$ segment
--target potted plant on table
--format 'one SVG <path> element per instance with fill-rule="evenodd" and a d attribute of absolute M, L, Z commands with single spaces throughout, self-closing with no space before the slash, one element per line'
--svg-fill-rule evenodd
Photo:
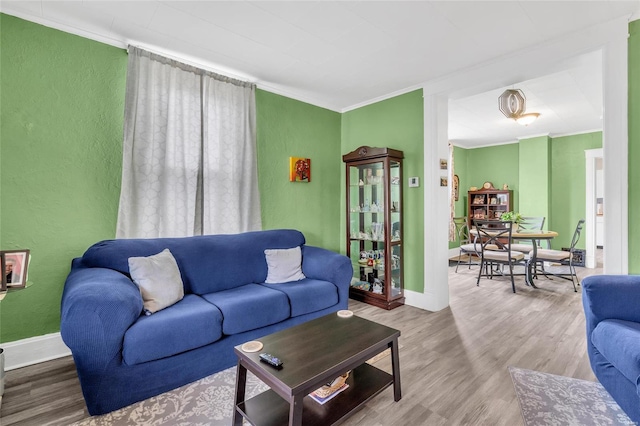
<path fill-rule="evenodd" d="M 509 221 L 515 224 L 515 229 L 517 230 L 521 222 L 524 220 L 521 214 L 517 212 L 510 211 L 504 213 L 500 216 L 500 220 L 505 221 Z"/>

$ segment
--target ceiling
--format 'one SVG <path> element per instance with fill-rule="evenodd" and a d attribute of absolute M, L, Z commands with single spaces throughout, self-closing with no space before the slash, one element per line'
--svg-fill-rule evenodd
<path fill-rule="evenodd" d="M 153 1 L 1 1 L 0 8 L 2 12 L 117 46 L 132 44 L 231 76 L 256 82 L 258 87 L 335 111 L 341 112 L 420 87 L 425 83 L 464 69 L 501 58 L 533 46 L 621 17 L 640 18 L 640 0 L 580 1 L 408 1 Z M 496 99 L 506 88 L 450 102 L 450 139 L 460 146 L 471 147 L 513 141 L 521 137 L 544 134 L 568 134 L 602 128 L 602 85 L 601 58 L 598 52 L 568 61 L 566 69 L 512 86 L 522 89 L 527 97 L 527 111 L 541 112 L 541 118 L 526 128 L 499 115 Z"/>
<path fill-rule="evenodd" d="M 603 107 L 602 58 L 601 51 L 596 51 L 569 59 L 561 66 L 562 70 L 533 79 L 468 97 L 449 101 L 449 139 L 453 144 L 467 148 L 514 142 L 518 139 L 543 135 L 556 136 L 602 130 Z M 498 110 L 498 98 L 505 90 L 514 88 L 522 90 L 526 98 L 526 112 L 536 112 L 541 115 L 535 122 L 525 127 L 506 117 Z"/>

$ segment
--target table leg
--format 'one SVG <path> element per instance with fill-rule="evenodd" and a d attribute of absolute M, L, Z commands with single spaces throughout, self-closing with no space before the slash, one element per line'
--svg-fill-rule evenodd
<path fill-rule="evenodd" d="M 537 241 L 534 239 L 532 239 L 532 247 L 533 245 L 532 254 L 528 262 L 527 261 L 526 273 L 526 277 L 527 283 L 533 287 L 533 288 L 537 288 L 534 282 L 534 274 L 536 265 L 537 253 Z"/>
<path fill-rule="evenodd" d="M 245 400 L 246 382 L 247 374 L 247 370 L 239 360 L 237 365 L 236 384 L 236 388 L 234 404 L 233 425 L 236 426 L 242 426 L 243 422 L 243 417 L 237 409 L 237 405 Z"/>
<path fill-rule="evenodd" d="M 394 401 L 398 401 L 402 398 L 401 391 L 400 371 L 399 360 L 399 351 L 397 338 L 394 338 L 390 344 L 391 351 L 392 365 L 392 373 L 394 381 L 393 385 L 394 389 Z"/>
<path fill-rule="evenodd" d="M 303 395 L 294 395 L 290 402 L 289 421 L 289 426 L 302 426 L 303 399 Z"/>

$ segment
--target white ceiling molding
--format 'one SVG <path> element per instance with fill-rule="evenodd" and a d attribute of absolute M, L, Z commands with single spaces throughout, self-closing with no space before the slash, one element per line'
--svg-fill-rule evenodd
<path fill-rule="evenodd" d="M 55 21 L 24 11 L 12 9 L 7 10 L 7 6 L 0 2 L 0 13 L 2 13 L 13 16 L 48 27 L 102 43 L 116 47 L 126 49 L 127 45 L 126 41 L 85 30 L 66 24 Z"/>
<path fill-rule="evenodd" d="M 416 90 L 421 90 L 425 83 L 421 83 L 416 85 L 400 90 L 369 100 L 342 109 L 340 112 L 344 113 L 353 110 L 370 105 L 389 99 L 408 93 L 412 92 Z"/>
<path fill-rule="evenodd" d="M 463 145 L 461 141 L 454 142 L 450 142 L 455 146 L 457 146 L 466 149 L 473 149 L 486 148 L 498 146 L 515 144 L 519 143 L 519 140 L 510 140 L 508 141 L 503 141 L 484 144 L 478 145 Z"/>

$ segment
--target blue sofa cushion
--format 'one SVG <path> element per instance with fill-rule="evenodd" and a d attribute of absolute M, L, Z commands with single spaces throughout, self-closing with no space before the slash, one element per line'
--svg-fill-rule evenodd
<path fill-rule="evenodd" d="M 196 295 L 188 294 L 180 301 L 168 308 L 157 312 L 150 316 L 143 315 L 125 332 L 123 347 L 123 360 L 125 364 L 132 365 L 159 359 L 204 346 L 219 340 L 222 336 L 222 314 L 217 308 Z"/>
<path fill-rule="evenodd" d="M 203 295 L 204 299 L 218 307 L 224 316 L 222 327 L 224 334 L 231 335 L 267 326 L 284 320 L 290 317 L 290 308 L 288 298 L 284 293 L 267 288 L 257 284 L 247 284 L 240 287 Z"/>
<path fill-rule="evenodd" d="M 596 349 L 618 370 L 630 381 L 636 385 L 640 372 L 640 323 L 621 320 L 609 319 L 600 322 L 595 328 L 592 333 L 592 342 Z"/>
<path fill-rule="evenodd" d="M 182 238 L 124 239 L 102 241 L 91 246 L 83 255 L 82 260 L 84 266 L 110 268 L 129 275 L 128 258 L 154 255 L 167 248 L 171 251 L 179 266 L 185 288 L 185 293 L 205 294 L 241 286 L 246 284 L 264 282 L 267 276 L 267 266 L 264 249 L 285 249 L 301 246 L 306 242 L 302 232 L 294 230 L 268 230 L 235 234 L 208 235 Z"/>
<path fill-rule="evenodd" d="M 291 308 L 291 318 L 309 313 L 318 311 L 337 304 L 339 299 L 337 287 L 332 283 L 326 281 L 306 278 L 302 280 L 285 283 L 275 284 L 261 284 L 264 286 L 282 292 L 287 295 Z"/>

